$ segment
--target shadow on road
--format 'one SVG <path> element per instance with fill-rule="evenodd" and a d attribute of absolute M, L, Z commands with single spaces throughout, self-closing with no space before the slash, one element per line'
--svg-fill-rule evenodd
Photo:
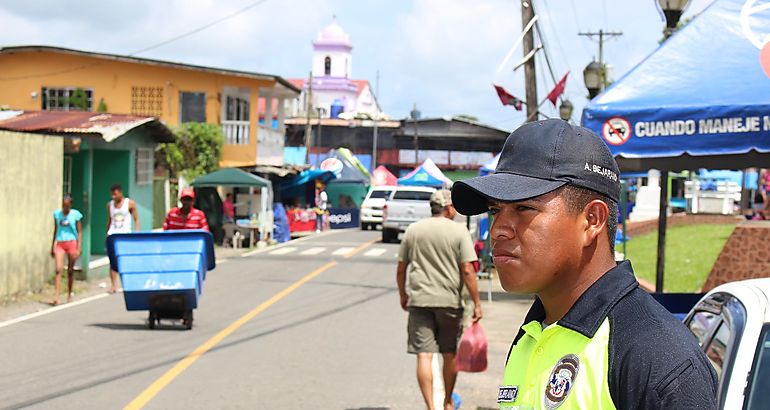
<path fill-rule="evenodd" d="M 186 357 L 186 354 L 153 364 L 99 379 L 85 382 L 79 385 L 40 396 L 21 402 L 4 406 L 1 410 L 24 408 L 28 407 L 112 382 L 158 368 L 171 365 Z M 327 318 L 332 315 L 336 314 L 366 303 L 394 292 L 391 288 L 367 295 L 352 302 L 316 314 L 301 320 L 296 321 L 262 332 L 225 343 L 213 348 L 209 352 L 217 351 L 251 341 L 312 322 L 316 320 Z M 114 325 L 102 324 L 102 326 L 117 326 L 121 328 L 116 330 L 136 330 L 139 328 L 127 329 L 124 326 L 138 326 L 138 324 Z M 93 324 L 89 326 L 101 327 L 100 324 Z"/>
<path fill-rule="evenodd" d="M 176 331 L 186 331 L 187 329 L 183 326 L 179 324 L 175 325 L 165 324 L 156 325 L 155 329 L 149 329 L 145 321 L 145 324 L 133 323 L 96 323 L 90 324 L 87 326 L 113 330 L 123 331 L 127 330 L 136 331 L 138 330 L 143 331 L 161 331 L 165 330 L 167 331 L 171 330 Z"/>

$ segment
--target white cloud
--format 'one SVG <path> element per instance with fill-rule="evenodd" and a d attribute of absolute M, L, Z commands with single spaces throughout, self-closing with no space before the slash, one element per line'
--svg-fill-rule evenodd
<path fill-rule="evenodd" d="M 286 77 L 304 77 L 311 65 L 311 42 L 335 13 L 354 44 L 353 74 L 373 81 L 377 69 L 381 72 L 380 100 L 389 114 L 398 117 L 407 115 L 414 101 L 425 115 L 473 114 L 497 126 L 513 128 L 523 121 L 523 114 L 500 104 L 491 86 L 493 82 L 501 84 L 518 97 L 524 98 L 523 71 L 511 72 L 511 66 L 521 58 L 521 47 L 501 74 L 495 70 L 521 30 L 520 2 L 512 0 L 368 0 L 364 2 L 348 0 L 271 0 L 219 25 L 143 54 L 147 57 L 277 74 Z M 0 19 L 3 23 L 2 45 L 47 44 L 88 50 L 127 54 L 201 26 L 251 4 L 252 0 L 217 1 L 213 0 L 119 0 L 104 2 L 85 0 L 36 0 L 0 3 Z M 596 53 L 596 44 L 576 35 L 579 30 L 622 30 L 625 35 L 606 44 L 605 60 L 614 66 L 617 79 L 657 47 L 663 24 L 653 1 L 615 2 L 596 0 L 534 0 L 553 60 L 555 73 L 558 78 L 569 68 L 572 73 L 567 84 L 566 94 L 575 104 L 577 119 L 584 103 L 586 92 L 582 83 L 582 69 Z M 554 83 L 543 68 L 537 71 L 541 100 Z M 693 0 L 688 15 L 703 9 L 711 0 Z M 555 116 L 557 112 L 547 102 L 542 111 Z M 543 63 L 542 54 L 538 54 L 538 64 Z"/>

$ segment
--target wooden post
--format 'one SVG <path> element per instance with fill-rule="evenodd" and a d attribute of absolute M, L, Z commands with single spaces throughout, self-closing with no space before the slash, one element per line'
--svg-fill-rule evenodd
<path fill-rule="evenodd" d="M 527 117 L 528 121 L 537 120 L 538 106 L 538 102 L 536 81 L 535 60 L 535 55 L 534 55 L 524 64 L 525 72 L 525 88 L 527 111 Z M 525 27 L 535 16 L 533 5 L 531 0 L 521 0 L 521 7 L 522 27 Z M 526 56 L 534 49 L 534 39 L 533 30 L 528 30 L 525 34 L 523 40 L 523 55 Z"/>

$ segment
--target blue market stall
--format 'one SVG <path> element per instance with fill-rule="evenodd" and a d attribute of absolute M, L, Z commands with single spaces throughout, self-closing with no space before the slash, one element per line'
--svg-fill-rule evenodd
<path fill-rule="evenodd" d="M 321 163 L 320 168 L 334 173 L 336 178 L 329 182 L 326 189 L 330 205 L 328 219 L 330 229 L 354 228 L 360 226 L 360 207 L 368 191 L 371 181 L 371 177 L 366 169 L 347 148 L 338 148 L 330 151 L 326 159 Z"/>
<path fill-rule="evenodd" d="M 403 177 L 398 179 L 398 185 L 415 186 L 449 187 L 452 185 L 452 181 L 447 178 L 440 170 L 431 159 L 426 159 L 422 164 Z"/>
<path fill-rule="evenodd" d="M 500 158 L 500 153 L 498 153 L 493 159 L 486 163 L 480 168 L 479 175 L 482 176 L 488 175 L 494 173 Z"/>
<path fill-rule="evenodd" d="M 741 0 L 717 0 L 665 42 L 650 55 L 585 107 L 582 116 L 582 124 L 596 132 L 607 142 L 622 171 L 644 171 L 655 168 L 662 171 L 661 180 L 665 182 L 668 171 L 704 168 L 715 169 L 744 169 L 750 167 L 770 167 L 770 67 L 762 67 L 760 54 L 770 23 L 769 13 L 755 13 L 748 2 Z M 667 190 L 667 184 L 661 183 L 657 277 L 657 290 L 662 292 Z"/>
<path fill-rule="evenodd" d="M 766 35 L 770 24 L 770 13 L 760 13 L 741 19 L 742 0 L 717 0 L 665 42 L 654 52 L 585 107 L 581 123 L 596 132 L 606 140 L 622 171 L 711 169 L 739 169 L 755 166 L 767 166 L 770 149 L 770 79 L 760 63 L 760 45 L 755 44 L 754 37 Z"/>

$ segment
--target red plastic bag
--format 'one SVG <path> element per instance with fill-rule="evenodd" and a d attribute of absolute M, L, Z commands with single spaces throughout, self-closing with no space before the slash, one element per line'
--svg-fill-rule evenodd
<path fill-rule="evenodd" d="M 480 324 L 477 321 L 464 331 L 460 341 L 456 356 L 456 362 L 458 371 L 471 372 L 484 372 L 487 368 L 487 353 L 488 341 Z"/>

